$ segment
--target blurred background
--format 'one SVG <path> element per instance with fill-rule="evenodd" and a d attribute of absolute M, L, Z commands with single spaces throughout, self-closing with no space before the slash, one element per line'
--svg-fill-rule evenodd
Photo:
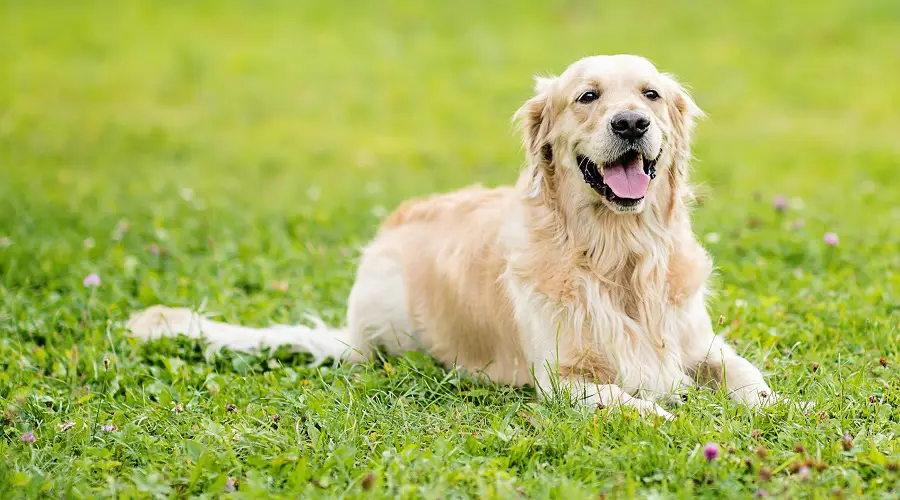
<path fill-rule="evenodd" d="M 748 498 L 760 483 L 743 461 L 764 441 L 778 476 L 766 485 L 774 496 L 833 496 L 897 491 L 884 461 L 896 459 L 900 299 L 900 0 L 587 1 L 577 0 L 0 0 L 0 422 L 0 496 L 111 496 L 220 494 L 234 478 L 247 498 L 281 493 L 356 496 L 377 476 L 372 494 L 577 497 L 608 491 L 655 496 L 703 494 Z M 818 417 L 797 412 L 752 416 L 726 403 L 725 392 L 692 393 L 684 423 L 665 428 L 532 404 L 533 392 L 471 387 L 419 355 L 380 364 L 318 370 L 307 367 L 305 356 L 225 356 L 206 364 L 202 346 L 182 340 L 137 345 L 116 322 L 152 304 L 206 308 L 226 321 L 256 325 L 304 323 L 307 310 L 340 325 L 359 253 L 385 215 L 403 199 L 478 184 L 514 183 L 524 158 L 511 116 L 532 93 L 534 74 L 558 73 L 581 56 L 617 53 L 643 55 L 687 84 L 708 116 L 696 129 L 694 176 L 704 195 L 694 214 L 694 229 L 717 263 L 710 313 L 741 354 L 763 368 L 773 389 L 798 401 L 815 401 Z M 807 482 L 787 475 L 802 455 L 796 442 L 833 465 Z M 734 449 L 714 465 L 701 460 L 698 447 L 709 440 Z M 858 443 L 845 452 L 848 428 Z"/>
<path fill-rule="evenodd" d="M 756 202 L 782 196 L 807 212 L 805 223 L 815 231 L 843 229 L 842 236 L 867 233 L 875 245 L 897 222 L 900 115 L 900 4 L 894 0 L 624 2 L 560 1 L 249 1 L 4 1 L 0 2 L 0 235 L 16 242 L 21 262 L 41 261 L 34 273 L 7 273 L 7 285 L 48 284 L 97 269 L 120 272 L 129 257 L 154 244 L 180 259 L 154 264 L 150 275 L 117 296 L 146 302 L 169 296 L 188 302 L 220 293 L 223 284 L 234 285 L 221 268 L 236 259 L 238 291 L 251 295 L 279 275 L 303 282 L 324 265 L 335 265 L 336 292 L 322 292 L 322 282 L 301 291 L 299 299 L 340 306 L 353 271 L 346 258 L 373 233 L 378 219 L 404 198 L 479 182 L 490 185 L 514 182 L 523 156 L 510 117 L 532 91 L 532 75 L 559 72 L 576 59 L 593 54 L 631 53 L 643 55 L 690 86 L 697 102 L 710 115 L 697 129 L 695 175 L 709 197 L 696 216 L 698 233 L 720 231 L 721 226 L 743 227 Z M 125 246 L 85 245 L 82 241 L 111 239 Z M 216 248 L 217 268 L 208 267 L 207 247 Z M 206 285 L 183 278 L 209 274 Z M 164 279 L 175 271 L 182 281 Z"/>
<path fill-rule="evenodd" d="M 774 496 L 833 496 L 897 491 L 884 461 L 897 459 L 897 358 L 900 351 L 900 0 L 629 0 L 0 0 L 0 411 L 0 497 L 53 496 L 219 495 L 235 477 L 245 497 L 301 491 L 322 496 L 356 495 L 377 476 L 372 494 L 579 497 L 604 491 L 689 496 L 694 493 L 748 497 L 760 484 L 743 460 L 764 441 L 778 476 L 766 485 Z M 359 252 L 384 216 L 403 199 L 478 184 L 514 183 L 524 158 L 511 116 L 532 93 L 534 74 L 558 73 L 581 56 L 638 53 L 689 85 L 708 117 L 696 129 L 694 176 L 705 196 L 694 212 L 694 230 L 718 264 L 710 312 L 739 352 L 762 367 L 774 389 L 799 401 L 815 401 L 817 415 L 749 416 L 725 403 L 725 392 L 692 393 L 685 423 L 666 428 L 531 405 L 531 392 L 468 386 L 418 355 L 374 365 L 316 370 L 301 356 L 250 357 L 230 354 L 205 364 L 202 347 L 183 340 L 138 345 L 115 323 L 136 310 L 158 303 L 217 311 L 225 321 L 255 325 L 304 323 L 307 310 L 340 325 Z M 787 476 L 798 442 L 833 466 L 807 482 Z M 735 448 L 714 465 L 700 459 L 699 445 L 711 441 Z M 848 428 L 857 443 L 851 452 L 840 445 Z"/>

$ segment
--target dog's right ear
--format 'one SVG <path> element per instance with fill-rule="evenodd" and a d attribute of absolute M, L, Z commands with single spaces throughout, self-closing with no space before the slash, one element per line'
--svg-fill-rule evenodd
<path fill-rule="evenodd" d="M 535 89 L 536 95 L 527 101 L 514 115 L 514 120 L 518 122 L 523 132 L 523 144 L 532 163 L 551 160 L 547 156 L 551 154 L 549 148 L 549 133 L 551 129 L 551 94 L 556 81 L 556 77 L 535 77 Z"/>

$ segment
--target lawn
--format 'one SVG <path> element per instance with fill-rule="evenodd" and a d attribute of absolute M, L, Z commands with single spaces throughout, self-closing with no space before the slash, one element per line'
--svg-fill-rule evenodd
<path fill-rule="evenodd" d="M 900 5 L 895 0 L 796 2 L 415 1 L 46 1 L 0 0 L 0 412 L 0 497 L 216 497 L 403 497 L 750 497 L 900 496 L 900 177 Z M 186 338 L 139 345 L 120 327 L 129 312 L 155 304 L 198 307 L 249 325 L 303 322 L 306 311 L 340 324 L 360 248 L 373 235 L 380 218 L 405 198 L 480 183 L 494 185 L 513 182 L 524 158 L 510 116 L 531 93 L 531 75 L 558 71 L 585 54 L 640 53 L 689 84 L 708 117 L 697 129 L 695 176 L 702 193 L 694 227 L 719 266 L 711 312 L 739 352 L 763 367 L 773 388 L 791 398 L 816 403 L 810 412 L 782 406 L 755 413 L 710 390 L 692 392 L 672 423 L 652 422 L 630 413 L 593 411 L 537 401 L 534 392 L 475 383 L 419 354 L 342 367 L 307 367 L 308 358 L 279 351 L 258 356 L 213 353 Z M 721 447 L 716 461 L 703 457 L 706 442 Z M 822 238 L 831 231 L 841 242 L 831 247 Z"/>

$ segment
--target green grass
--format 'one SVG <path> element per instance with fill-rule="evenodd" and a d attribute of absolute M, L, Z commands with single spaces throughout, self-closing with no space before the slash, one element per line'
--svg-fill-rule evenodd
<path fill-rule="evenodd" d="M 888 470 L 900 460 L 900 211 L 899 205 L 900 4 L 895 1 L 758 2 L 416 1 L 49 1 L 1 0 L 0 11 L 0 407 L 0 497 L 219 496 L 233 477 L 241 496 L 517 497 L 668 496 L 748 497 L 761 488 L 778 497 L 900 496 L 900 474 Z M 674 422 L 656 425 L 631 414 L 597 412 L 537 402 L 533 392 L 475 384 L 419 355 L 342 368 L 307 368 L 304 356 L 208 356 L 203 346 L 180 339 L 140 345 L 117 327 L 130 311 L 154 304 L 200 306 L 249 325 L 301 322 L 306 310 L 340 323 L 360 247 L 374 234 L 380 214 L 407 197 L 479 183 L 512 183 L 523 158 L 509 116 L 530 95 L 532 74 L 560 70 L 582 55 L 619 52 L 643 54 L 693 87 L 696 100 L 710 115 L 697 129 L 695 178 L 709 195 L 695 213 L 695 227 L 720 268 L 711 312 L 739 351 L 763 368 L 776 391 L 817 405 L 808 415 L 786 407 L 755 414 L 712 391 L 693 392 Z M 824 469 L 804 478 L 790 472 L 799 442 Z M 721 459 L 707 464 L 699 449 L 709 441 L 723 446 Z M 795 201 L 784 215 L 771 208 L 777 194 Z M 838 232 L 842 242 L 834 249 L 821 242 L 825 231 Z M 93 271 L 103 280 L 95 289 L 81 283 Z M 844 431 L 854 436 L 849 451 L 841 446 Z M 760 466 L 774 470 L 771 480 L 760 479 Z"/>

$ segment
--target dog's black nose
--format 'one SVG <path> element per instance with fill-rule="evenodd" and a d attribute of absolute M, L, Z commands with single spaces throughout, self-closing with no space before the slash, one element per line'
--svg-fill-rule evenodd
<path fill-rule="evenodd" d="M 636 140 L 642 137 L 648 129 L 651 121 L 642 113 L 628 110 L 617 113 L 611 120 L 610 125 L 614 133 L 623 138 L 630 140 Z"/>

